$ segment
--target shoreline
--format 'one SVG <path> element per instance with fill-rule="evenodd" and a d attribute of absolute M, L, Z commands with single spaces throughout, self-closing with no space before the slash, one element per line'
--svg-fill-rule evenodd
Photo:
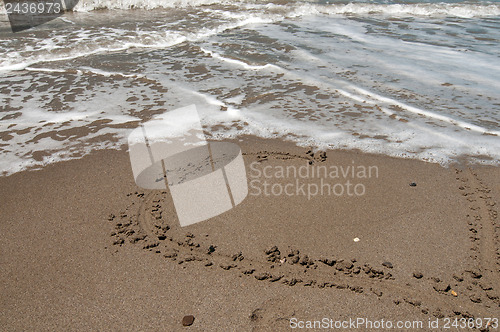
<path fill-rule="evenodd" d="M 5 232 L 2 247 L 2 309 L 0 319 L 8 329 L 102 329 L 141 328 L 180 330 L 183 315 L 195 315 L 195 323 L 188 329 L 199 330 L 227 329 L 258 330 L 289 328 L 290 319 L 308 320 L 365 317 L 390 320 L 420 320 L 471 317 L 486 317 L 498 314 L 499 249 L 497 211 L 500 198 L 500 168 L 485 166 L 444 168 L 440 165 L 351 151 L 333 150 L 313 154 L 291 142 L 246 137 L 231 141 L 241 146 L 249 181 L 266 179 L 251 174 L 250 167 L 300 167 L 311 162 L 318 166 L 374 165 L 378 167 L 378 177 L 356 179 L 365 187 L 364 195 L 331 197 L 317 195 L 308 200 L 299 195 L 249 195 L 233 209 L 203 222 L 180 228 L 171 198 L 162 190 L 142 190 L 135 185 L 127 151 L 101 150 L 79 159 L 52 164 L 39 171 L 26 171 L 0 178 L 1 222 Z M 276 186 L 286 186 L 290 179 L 273 176 L 269 181 Z M 337 179 L 327 178 L 333 186 Z"/>

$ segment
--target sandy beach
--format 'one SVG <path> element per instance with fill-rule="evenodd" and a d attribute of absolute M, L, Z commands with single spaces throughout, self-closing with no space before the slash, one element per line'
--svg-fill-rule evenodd
<path fill-rule="evenodd" d="M 249 184 L 249 194 L 243 202 L 231 210 L 207 221 L 180 228 L 170 196 L 163 190 L 141 190 L 134 182 L 127 151 L 101 150 L 81 159 L 48 165 L 41 170 L 20 172 L 0 179 L 0 220 L 2 231 L 0 283 L 1 303 L 0 319 L 3 330 L 59 330 L 274 331 L 289 330 L 296 324 L 328 318 L 333 322 L 354 319 L 421 322 L 427 331 L 429 322 L 439 318 L 441 330 L 447 319 L 498 317 L 500 300 L 498 201 L 500 197 L 500 169 L 492 167 L 451 166 L 447 168 L 435 164 L 350 151 L 310 151 L 285 141 L 245 137 L 235 142 L 242 148 Z M 363 195 L 315 195 L 308 198 L 295 191 L 293 195 L 266 195 L 256 189 L 266 180 L 276 188 L 296 181 L 290 178 L 266 177 L 258 170 L 270 172 L 286 166 L 305 166 L 377 166 L 377 176 L 350 179 L 364 187 Z M 192 314 L 195 319 L 191 326 L 183 327 L 182 318 Z M 300 178 L 303 183 L 319 183 L 319 178 Z M 344 183 L 345 179 L 327 178 L 330 183 Z"/>
<path fill-rule="evenodd" d="M 457 1 L 453 0 L 293 0 L 69 0 L 30 4 L 25 0 L 2 1 L 0 9 L 0 331 L 273 331 L 500 331 L 500 47 L 500 2 L 496 0 Z"/>

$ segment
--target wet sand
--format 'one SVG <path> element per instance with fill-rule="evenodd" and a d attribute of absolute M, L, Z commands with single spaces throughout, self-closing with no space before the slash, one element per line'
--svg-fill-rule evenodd
<path fill-rule="evenodd" d="M 5 330 L 182 330 L 203 331 L 212 330 L 290 330 L 290 320 L 345 320 L 363 317 L 371 320 L 422 321 L 425 330 L 429 320 L 468 317 L 499 317 L 500 296 L 498 203 L 500 198 L 500 169 L 489 167 L 444 167 L 434 164 L 347 151 L 309 151 L 286 142 L 246 137 L 237 143 L 242 147 L 249 181 L 255 180 L 254 185 L 266 180 L 256 170 L 274 170 L 281 166 L 377 166 L 378 177 L 353 179 L 364 186 L 364 195 L 317 195 L 309 199 L 302 195 L 255 195 L 256 189 L 249 188 L 249 196 L 234 209 L 204 222 L 181 228 L 166 190 L 142 190 L 135 185 L 127 151 L 99 151 L 81 159 L 50 165 L 39 171 L 27 171 L 0 178 L 0 221 L 2 229 L 0 284 L 1 301 L 0 322 Z M 278 188 L 296 180 L 288 178 L 274 178 L 266 179 Z M 196 317 L 191 327 L 182 327 L 184 315 Z M 344 183 L 345 179 L 328 179 L 332 183 Z M 318 179 L 300 179 L 308 183 L 318 183 Z"/>

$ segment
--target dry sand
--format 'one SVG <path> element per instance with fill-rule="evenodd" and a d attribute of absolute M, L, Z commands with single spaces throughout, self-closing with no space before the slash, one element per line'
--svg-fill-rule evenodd
<path fill-rule="evenodd" d="M 290 143 L 247 137 L 238 142 L 243 151 L 249 180 L 264 181 L 251 176 L 250 165 L 261 170 L 265 167 L 314 165 L 335 166 L 361 165 L 378 167 L 378 177 L 354 180 L 364 185 L 365 194 L 360 196 L 319 195 L 310 199 L 301 195 L 255 196 L 252 187 L 248 197 L 234 209 L 204 222 L 182 228 L 178 224 L 171 198 L 163 191 L 142 190 L 135 185 L 127 151 L 101 151 L 77 160 L 50 165 L 41 170 L 18 173 L 0 179 L 0 221 L 2 230 L 0 284 L 0 325 L 2 330 L 53 330 L 278 331 L 290 329 L 290 320 L 353 319 L 421 321 L 426 331 L 429 319 L 473 317 L 500 317 L 500 296 L 498 203 L 500 198 L 500 169 L 491 167 L 443 167 L 429 163 L 364 154 L 354 151 L 330 151 L 312 154 Z M 184 315 L 195 315 L 193 326 L 182 327 Z M 271 178 L 269 182 L 283 186 L 296 180 Z M 309 184 L 319 179 L 301 179 Z"/>

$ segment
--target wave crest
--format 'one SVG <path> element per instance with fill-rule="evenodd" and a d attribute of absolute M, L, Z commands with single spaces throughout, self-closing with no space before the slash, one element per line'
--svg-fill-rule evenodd
<path fill-rule="evenodd" d="M 360 16 L 375 15 L 409 17 L 413 16 L 438 17 L 457 17 L 466 18 L 500 16 L 500 4 L 495 4 L 488 2 L 482 3 L 429 3 L 395 4 L 354 3 L 342 4 L 317 4 L 305 1 L 282 3 L 242 0 L 81 0 L 72 10 L 79 12 L 85 12 L 97 10 L 122 10 L 137 9 L 150 10 L 162 8 L 179 8 L 218 5 L 234 5 L 242 9 L 271 10 L 276 10 L 288 13 L 287 17 L 293 17 L 309 15 L 356 15 Z M 0 1 L 0 13 L 5 13 L 4 3 Z"/>

